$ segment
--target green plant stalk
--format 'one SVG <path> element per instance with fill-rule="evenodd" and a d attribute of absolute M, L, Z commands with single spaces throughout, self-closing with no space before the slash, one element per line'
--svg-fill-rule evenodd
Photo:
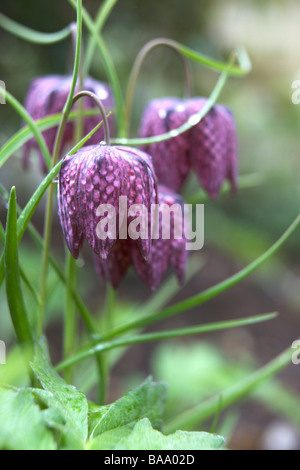
<path fill-rule="evenodd" d="M 99 50 L 102 57 L 104 66 L 106 70 L 107 75 L 113 89 L 113 92 L 116 105 L 116 118 L 117 122 L 118 134 L 120 137 L 124 137 L 126 131 L 124 111 L 124 106 L 122 92 L 118 76 L 114 65 L 107 48 L 100 34 L 98 34 L 97 30 L 89 14 L 85 8 L 83 8 L 82 13 L 83 22 L 89 31 L 95 42 Z M 69 3 L 76 9 L 76 0 L 68 0 Z"/>
<path fill-rule="evenodd" d="M 72 293 L 76 289 L 77 279 L 77 273 L 75 260 L 67 250 L 66 257 L 66 293 L 65 310 L 64 333 L 64 358 L 66 359 L 70 357 L 74 353 L 76 342 L 76 336 L 77 332 L 76 323 L 76 310 L 74 307 L 74 302 Z M 67 383 L 72 383 L 72 369 L 68 367 L 65 371 L 64 377 Z"/>
<path fill-rule="evenodd" d="M 56 366 L 56 370 L 60 371 L 68 367 L 93 356 L 96 354 L 116 348 L 142 343 L 172 339 L 180 337 L 196 335 L 216 331 L 254 324 L 260 322 L 267 321 L 274 318 L 277 314 L 275 313 L 264 314 L 266 315 L 255 316 L 238 320 L 231 320 L 192 327 L 146 334 L 133 336 L 133 337 L 117 340 L 101 342 L 89 347 L 89 346 L 68 360 L 61 363 Z"/>
<path fill-rule="evenodd" d="M 79 72 L 81 51 L 82 33 L 82 0 L 77 0 L 77 32 L 76 47 L 74 63 L 72 83 L 66 103 L 63 110 L 61 122 L 58 129 L 55 141 L 52 162 L 52 169 L 54 168 L 58 161 L 64 129 L 68 119 L 68 115 L 71 109 Z M 41 283 L 40 292 L 41 306 L 38 312 L 37 333 L 38 338 L 42 335 L 43 327 L 43 321 L 46 297 L 46 285 L 51 236 L 52 221 L 53 201 L 54 191 L 55 187 L 52 183 L 49 188 L 45 218 L 44 231 L 44 249 L 42 262 Z"/>
<path fill-rule="evenodd" d="M 300 213 L 297 217 L 284 233 L 267 251 L 251 263 L 234 275 L 196 295 L 164 309 L 158 312 L 133 321 L 117 328 L 102 338 L 105 340 L 117 336 L 131 330 L 142 328 L 148 325 L 162 320 L 174 315 L 184 312 L 213 298 L 237 284 L 256 270 L 274 254 L 283 244 L 300 224 Z"/>
<path fill-rule="evenodd" d="M 220 406 L 221 411 L 240 401 L 251 393 L 262 383 L 273 377 L 279 372 L 291 363 L 293 349 L 290 347 L 266 365 L 244 379 L 230 387 L 225 391 L 215 395 L 197 406 L 181 414 L 168 423 L 165 427 L 164 432 L 167 434 L 173 433 L 176 429 L 193 429 L 208 419 L 214 416 Z"/>
<path fill-rule="evenodd" d="M 5 92 L 0 86 L 0 95 L 3 95 L 7 101 L 12 107 L 19 115 L 28 125 L 36 139 L 45 160 L 46 165 L 49 167 L 51 166 L 51 157 L 46 143 L 36 123 L 25 109 L 7 90 Z"/>
<path fill-rule="evenodd" d="M 150 52 L 154 49 L 161 46 L 165 46 L 172 49 L 178 53 L 180 59 L 182 60 L 183 64 L 185 80 L 185 93 L 187 97 L 191 96 L 192 83 L 191 71 L 186 57 L 180 50 L 176 42 L 165 38 L 159 38 L 148 42 L 141 50 L 137 56 L 134 63 L 128 82 L 127 90 L 125 98 L 125 118 L 127 129 L 127 135 L 130 128 L 130 122 L 132 110 L 134 95 L 137 84 L 138 79 L 141 69 L 145 59 Z"/>
<path fill-rule="evenodd" d="M 100 34 L 107 19 L 118 0 L 106 0 L 103 4 L 99 9 L 94 25 L 96 32 Z M 90 36 L 88 44 L 86 48 L 85 54 L 84 65 L 84 72 L 87 76 L 89 73 L 96 45 L 94 36 Z"/>
<path fill-rule="evenodd" d="M 17 338 L 21 344 L 33 346 L 33 338 L 23 298 L 20 280 L 18 253 L 17 224 L 17 218 L 16 197 L 15 186 L 11 190 L 9 202 L 6 227 L 5 248 L 4 253 L 5 265 L 6 290 L 8 303 L 12 321 Z"/>
<path fill-rule="evenodd" d="M 59 42 L 67 38 L 71 34 L 71 30 L 70 25 L 60 31 L 52 33 L 47 33 L 39 32 L 25 26 L 21 25 L 13 20 L 0 13 L 0 27 L 14 35 L 26 41 L 34 43 L 43 45 L 52 44 Z"/>
<path fill-rule="evenodd" d="M 77 266 L 75 261 L 68 249 L 67 249 L 65 265 L 66 277 L 66 291 L 65 310 L 64 333 L 64 358 L 66 359 L 72 355 L 75 349 L 77 338 L 76 309 L 76 304 L 73 300 L 73 293 L 77 288 Z M 75 125 L 75 144 L 83 138 L 84 122 L 83 109 L 83 100 L 79 100 L 78 107 L 78 114 Z M 79 91 L 83 91 L 84 78 L 81 55 L 80 53 L 79 74 Z M 73 372 L 71 368 L 65 369 L 65 375 L 64 377 L 67 383 L 72 383 L 73 376 Z M 73 40 L 77 39 L 77 35 L 73 35 Z M 76 47 L 75 49 L 75 55 L 76 53 Z"/>
<path fill-rule="evenodd" d="M 107 394 L 109 385 L 110 371 L 110 358 L 108 352 L 103 352 L 98 355 L 99 359 L 98 363 L 100 368 L 101 374 L 100 380 L 99 395 L 99 404 L 105 404 L 106 402 Z M 106 300 L 103 313 L 103 320 L 102 324 L 101 324 L 105 331 L 109 331 L 113 329 L 114 321 L 115 306 L 116 296 L 116 292 L 110 284 L 106 282 Z"/>

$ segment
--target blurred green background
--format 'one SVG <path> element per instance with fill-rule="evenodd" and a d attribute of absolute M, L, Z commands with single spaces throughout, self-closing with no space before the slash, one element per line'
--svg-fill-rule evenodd
<path fill-rule="evenodd" d="M 230 78 L 219 101 L 231 107 L 236 118 L 239 138 L 240 174 L 253 176 L 253 187 L 241 188 L 236 196 L 222 195 L 217 202 L 205 201 L 205 245 L 202 251 L 192 255 L 200 270 L 172 301 L 192 295 L 232 274 L 266 250 L 283 232 L 299 212 L 299 147 L 300 107 L 291 103 L 292 82 L 300 77 L 299 36 L 300 3 L 296 0 L 251 1 L 167 0 L 158 3 L 151 0 L 120 0 L 104 28 L 103 36 L 114 60 L 124 92 L 134 59 L 140 49 L 147 41 L 157 37 L 171 38 L 214 58 L 225 60 L 235 46 L 242 45 L 247 49 L 254 67 L 246 78 Z M 180 411 L 232 383 L 240 376 L 271 359 L 299 337 L 300 275 L 299 259 L 300 247 L 298 230 L 275 257 L 249 279 L 206 304 L 155 328 L 180 326 L 278 311 L 280 316 L 271 322 L 247 328 L 213 334 L 187 341 L 133 347 L 113 368 L 110 398 L 115 399 L 148 374 L 169 383 L 170 391 L 169 413 Z M 252 400 L 220 416 L 220 428 L 230 436 L 229 445 L 233 448 L 270 448 L 280 446 L 300 448 L 300 420 L 294 409 L 300 394 L 299 366 L 291 365 L 272 386 L 258 392 Z M 0 78 L 15 97 L 23 103 L 31 78 L 52 73 L 67 73 L 68 67 L 69 41 L 50 46 L 39 46 L 27 43 L 0 29 Z M 140 115 L 147 101 L 158 96 L 181 96 L 184 88 L 181 64 L 173 52 L 161 47 L 150 55 L 144 65 L 135 95 L 132 135 L 136 134 Z M 0 11 L 15 20 L 34 29 L 50 32 L 60 29 L 75 19 L 74 12 L 66 0 L 1 0 Z M 8 190 L 16 184 L 19 205 L 23 207 L 41 178 L 36 164 L 26 174 L 21 167 L 20 153 L 1 168 L 0 181 Z M 62 288 L 52 272 L 49 278 L 48 332 L 53 360 L 59 360 L 61 349 Z M 100 310 L 104 302 L 104 287 L 95 277 L 90 251 L 85 248 L 80 265 L 80 287 L 92 309 Z M 120 287 L 119 300 L 125 313 L 130 302 L 145 302 L 150 293 L 131 272 Z M 208 96 L 218 77 L 217 73 L 192 62 L 194 95 Z M 7 104 L 0 107 L 0 146 L 21 127 L 20 119 Z M 22 244 L 22 259 L 30 277 L 38 287 L 40 255 L 26 236 Z M 0 292 L 0 338 L 11 344 L 13 337 L 3 287 Z M 52 248 L 61 256 L 64 252 L 64 243 L 56 216 Z M 101 59 L 96 52 L 90 73 L 97 79 L 107 81 Z M 87 389 L 93 372 L 89 369 L 83 371 L 77 385 Z M 38 229 L 43 229 L 44 200 L 33 219 Z M 85 0 L 84 5 L 94 17 L 102 1 Z M 6 212 L 5 201 L 0 201 L 0 220 L 5 223 Z M 183 376 L 178 377 L 178 370 L 184 370 Z M 30 307 L 31 299 L 29 293 L 27 302 Z"/>

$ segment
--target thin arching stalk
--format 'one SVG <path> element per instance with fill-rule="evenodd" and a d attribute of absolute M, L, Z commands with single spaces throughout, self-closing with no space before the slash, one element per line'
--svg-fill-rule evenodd
<path fill-rule="evenodd" d="M 184 73 L 185 81 L 185 94 L 187 97 L 191 96 L 192 84 L 192 80 L 190 67 L 189 63 L 187 59 L 182 53 L 178 47 L 177 43 L 169 39 L 163 38 L 159 38 L 149 42 L 143 47 L 139 53 L 136 58 L 129 78 L 125 101 L 125 119 L 127 126 L 127 132 L 130 126 L 130 121 L 134 96 L 138 78 L 144 61 L 150 52 L 154 49 L 161 46 L 165 46 L 174 50 L 179 56 L 183 64 Z"/>

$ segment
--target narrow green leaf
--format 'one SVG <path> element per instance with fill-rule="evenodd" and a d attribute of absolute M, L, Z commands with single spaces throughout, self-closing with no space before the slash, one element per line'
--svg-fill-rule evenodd
<path fill-rule="evenodd" d="M 46 426 L 44 421 L 42 412 L 36 403 L 30 389 L 22 389 L 19 391 L 0 389 L 0 450 L 56 450 L 56 445 L 52 433 Z"/>
<path fill-rule="evenodd" d="M 0 151 L 0 168 L 4 165 L 11 156 L 16 152 L 27 142 L 34 136 L 34 134 L 29 126 L 26 126 L 13 135 L 3 146 Z M 61 119 L 61 113 L 57 114 L 51 115 L 36 121 L 35 123 L 39 130 L 41 132 L 57 126 Z M 83 116 L 94 116 L 99 114 L 99 111 L 94 109 L 88 109 L 83 111 Z M 78 117 L 78 111 L 71 111 L 68 121 L 72 121 Z"/>
<path fill-rule="evenodd" d="M 106 21 L 107 21 L 108 17 L 118 0 L 105 0 L 99 9 L 95 22 L 95 29 L 99 35 L 100 34 Z M 86 48 L 84 62 L 84 69 L 85 75 L 88 75 L 93 57 L 95 49 L 96 44 L 95 43 L 95 37 L 90 35 L 88 44 Z"/>
<path fill-rule="evenodd" d="M 212 59 L 205 55 L 201 54 L 194 50 L 174 41 L 174 43 L 178 49 L 187 57 L 212 69 L 217 70 L 224 71 L 229 66 L 225 63 L 217 60 Z M 235 52 L 235 55 L 238 60 L 239 64 L 238 66 L 232 65 L 230 66 L 229 71 L 230 75 L 243 76 L 250 72 L 252 67 L 250 59 L 245 49 L 237 48 Z"/>
<path fill-rule="evenodd" d="M 53 33 L 47 33 L 39 32 L 25 26 L 21 25 L 13 20 L 0 13 L 0 26 L 7 31 L 20 38 L 29 42 L 43 45 L 56 43 L 61 41 L 65 39 L 70 35 L 71 31 L 70 25 L 60 31 Z"/>
<path fill-rule="evenodd" d="M 40 148 L 46 163 L 49 168 L 51 164 L 51 157 L 46 143 L 36 123 L 30 115 L 22 105 L 6 90 L 3 90 L 0 86 L 0 95 L 4 95 L 7 101 L 19 115 L 28 125 L 36 139 L 37 142 Z"/>
<path fill-rule="evenodd" d="M 112 87 L 116 105 L 116 113 L 117 123 L 119 134 L 123 137 L 125 132 L 124 109 L 123 97 L 120 83 L 114 64 L 107 48 L 101 36 L 97 31 L 93 21 L 91 17 L 85 8 L 82 8 L 82 14 L 83 22 L 89 31 L 95 42 L 98 48 L 101 55 L 106 72 Z M 72 6 L 75 10 L 77 9 L 76 0 L 67 0 Z"/>
<path fill-rule="evenodd" d="M 221 393 L 213 396 L 197 406 L 190 409 L 179 415 L 167 424 L 165 428 L 166 432 L 170 433 L 179 428 L 188 429 L 192 429 L 208 419 L 215 415 L 219 407 L 223 410 L 249 396 L 258 386 L 274 376 L 288 365 L 292 363 L 292 355 L 294 350 L 290 347 L 274 359 L 264 366 L 253 373 L 248 375 L 242 380 L 229 387 Z M 220 403 L 220 397 L 221 399 L 221 406 Z"/>
<path fill-rule="evenodd" d="M 105 339 L 112 338 L 128 331 L 144 327 L 150 324 L 180 313 L 184 312 L 213 298 L 237 284 L 256 270 L 272 256 L 273 256 L 289 237 L 296 229 L 300 222 L 300 215 L 298 215 L 292 223 L 279 239 L 263 254 L 236 274 L 196 295 L 171 306 L 161 311 L 130 322 L 124 326 L 120 326 L 103 337 Z"/>
<path fill-rule="evenodd" d="M 23 298 L 20 281 L 18 254 L 17 220 L 16 192 L 14 186 L 11 190 L 8 209 L 6 229 L 5 248 L 4 256 L 5 262 L 5 269 L 6 287 L 7 299 L 12 320 L 17 337 L 20 343 L 32 343 L 32 335 Z"/>
<path fill-rule="evenodd" d="M 179 337 L 189 336 L 199 334 L 215 331 L 254 324 L 272 319 L 277 315 L 276 312 L 264 315 L 251 317 L 238 320 L 232 320 L 202 325 L 194 327 L 171 330 L 140 335 L 118 340 L 106 341 L 101 342 L 90 347 L 88 346 L 82 351 L 73 356 L 69 359 L 59 364 L 55 369 L 59 371 L 74 364 L 86 359 L 98 353 L 116 348 L 142 343 L 171 339 Z"/>
<path fill-rule="evenodd" d="M 120 441 L 118 445 L 114 448 L 117 450 L 187 450 L 191 451 L 196 450 L 218 450 L 222 448 L 225 442 L 224 438 L 215 434 L 212 434 L 204 432 L 195 432 L 177 431 L 173 434 L 166 436 L 158 431 L 153 429 L 149 420 L 145 418 L 137 423 L 131 434 L 126 438 Z M 172 456 L 167 457 L 173 462 L 172 461 Z M 167 456 L 162 456 L 163 460 Z"/>
<path fill-rule="evenodd" d="M 48 392 L 49 402 L 50 407 L 58 410 L 64 418 L 68 426 L 73 429 L 76 434 L 84 441 L 86 440 L 88 433 L 88 404 L 85 396 L 74 387 L 65 383 L 61 377 L 56 373 L 50 362 L 46 345 L 45 345 L 44 341 L 41 341 L 35 345 L 35 355 L 33 363 L 31 365 L 33 371 L 36 377 L 40 382 L 44 390 Z"/>

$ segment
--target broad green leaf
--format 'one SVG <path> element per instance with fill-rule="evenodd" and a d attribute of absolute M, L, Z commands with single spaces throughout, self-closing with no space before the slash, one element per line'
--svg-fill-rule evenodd
<path fill-rule="evenodd" d="M 31 366 L 36 377 L 40 382 L 43 388 L 48 394 L 43 396 L 47 399 L 48 407 L 56 409 L 59 411 L 65 420 L 67 427 L 73 429 L 74 433 L 80 437 L 84 442 L 88 434 L 88 404 L 85 396 L 74 387 L 65 383 L 61 377 L 56 372 L 50 363 L 46 346 L 42 340 L 41 342 L 36 344 L 35 357 Z"/>
<path fill-rule="evenodd" d="M 104 407 L 100 407 L 90 406 L 89 415 L 89 432 L 91 437 L 95 437 L 106 432 L 129 425 L 133 426 L 140 419 L 147 417 L 155 428 L 161 427 L 162 422 L 161 420 L 166 401 L 166 388 L 164 384 L 160 383 L 153 383 L 149 377 L 141 386 L 131 391 L 123 397 L 111 405 Z"/>
<path fill-rule="evenodd" d="M 134 423 L 119 427 L 108 431 L 101 434 L 93 439 L 90 440 L 87 445 L 89 450 L 114 450 L 117 446 L 121 440 L 129 436 L 132 431 L 134 427 Z"/>
<path fill-rule="evenodd" d="M 136 424 L 131 434 L 127 437 L 121 440 L 115 448 L 117 450 L 198 450 L 218 450 L 223 446 L 225 441 L 223 437 L 217 435 L 204 432 L 197 432 L 177 431 L 173 434 L 167 436 L 158 431 L 153 429 L 149 420 L 147 419 L 143 419 Z"/>
<path fill-rule="evenodd" d="M 16 391 L 0 389 L 0 450 L 56 450 L 56 445 L 53 436 L 50 430 L 46 427 L 41 410 L 35 402 L 32 394 L 29 389 L 23 389 Z"/>

